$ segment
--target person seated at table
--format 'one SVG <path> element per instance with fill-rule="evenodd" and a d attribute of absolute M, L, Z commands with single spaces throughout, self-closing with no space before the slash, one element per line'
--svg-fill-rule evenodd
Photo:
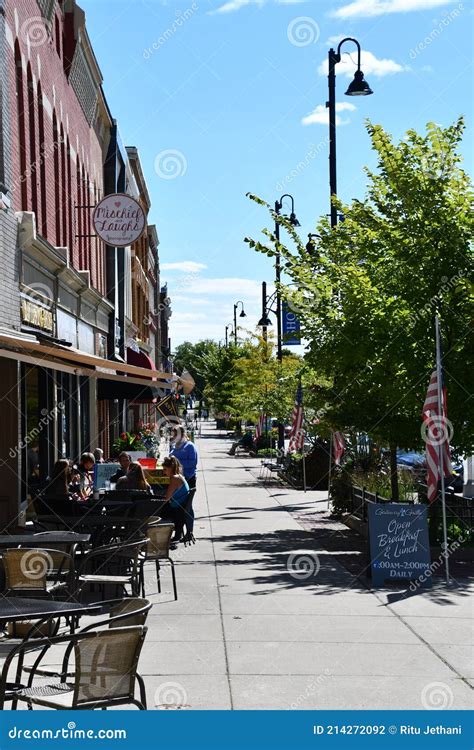
<path fill-rule="evenodd" d="M 80 495 L 74 490 L 75 484 L 71 482 L 72 474 L 73 470 L 69 459 L 59 459 L 54 465 L 50 477 L 48 477 L 45 488 L 38 499 L 38 513 L 46 515 L 54 514 L 63 515 L 70 515 L 79 512 L 79 507 L 83 504 L 76 501 L 81 499 Z"/>
<path fill-rule="evenodd" d="M 105 462 L 103 449 L 99 448 L 96 448 L 93 452 L 94 457 L 95 459 L 95 463 L 101 464 Z"/>
<path fill-rule="evenodd" d="M 253 451 L 254 447 L 254 442 L 252 433 L 249 429 L 241 438 L 233 443 L 229 451 L 228 450 L 228 455 L 235 455 L 237 448 L 241 448 L 249 452 Z"/>
<path fill-rule="evenodd" d="M 176 523 L 181 520 L 183 512 L 183 507 L 186 503 L 189 493 L 189 485 L 183 474 L 183 469 L 178 459 L 174 456 L 165 457 L 162 464 L 164 473 L 170 480 L 165 497 L 164 505 L 160 508 L 159 512 L 160 516 Z M 177 538 L 172 541 L 178 541 Z"/>
<path fill-rule="evenodd" d="M 94 453 L 86 452 L 81 455 L 79 464 L 73 468 L 74 491 L 78 493 L 83 500 L 87 499 L 93 490 L 93 480 L 91 475 L 93 471 L 95 463 Z"/>
<path fill-rule="evenodd" d="M 120 478 L 125 477 L 131 464 L 131 458 L 129 454 L 125 452 L 121 452 L 118 457 L 120 467 L 110 478 L 111 483 L 117 484 Z"/>
<path fill-rule="evenodd" d="M 143 468 L 139 463 L 131 462 L 128 469 L 126 476 L 119 478 L 116 487 L 117 490 L 143 490 L 151 493 L 151 485 L 146 481 Z"/>
<path fill-rule="evenodd" d="M 70 463 L 68 459 L 59 459 L 54 465 L 50 477 L 48 477 L 47 484 L 44 491 L 45 496 L 52 496 L 60 498 L 69 498 L 71 495 L 69 487 L 72 476 L 72 471 Z"/>

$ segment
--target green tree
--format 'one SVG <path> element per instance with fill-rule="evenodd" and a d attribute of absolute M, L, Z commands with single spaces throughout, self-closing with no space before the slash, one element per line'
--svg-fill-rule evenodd
<path fill-rule="evenodd" d="M 257 336 L 256 342 L 246 348 L 242 356 L 236 361 L 235 366 L 233 409 L 244 419 L 257 420 L 259 413 L 262 412 L 283 422 L 288 421 L 292 411 L 296 390 L 298 378 L 303 366 L 302 358 L 285 350 L 281 365 L 274 356 L 274 344 L 273 337 L 269 336 L 268 342 Z"/>
<path fill-rule="evenodd" d="M 312 389 L 313 406 L 323 414 L 323 420 L 330 428 L 362 430 L 391 448 L 392 499 L 398 499 L 396 447 L 422 447 L 421 411 L 431 371 L 435 365 L 434 314 L 440 314 L 444 343 L 444 361 L 450 419 L 454 427 L 450 444 L 467 453 L 474 450 L 472 397 L 467 383 L 474 364 L 472 325 L 474 311 L 472 277 L 472 193 L 469 179 L 461 168 L 458 150 L 464 127 L 462 118 L 446 129 L 429 122 L 425 136 L 410 130 L 397 145 L 380 125 L 367 125 L 373 149 L 378 153 L 378 171 L 368 171 L 368 190 L 365 200 L 353 200 L 350 205 L 336 202 L 345 219 L 333 230 L 324 217 L 316 228 L 321 237 L 317 251 L 309 255 L 292 226 L 283 218 L 278 219 L 294 239 L 294 248 L 279 245 L 286 271 L 296 286 L 282 287 L 283 296 L 299 311 L 303 336 L 309 343 L 305 361 L 328 384 Z M 259 251 L 275 255 L 275 237 L 267 231 L 268 244 L 247 240 Z"/>
<path fill-rule="evenodd" d="M 195 381 L 194 395 L 201 400 L 207 383 L 207 379 L 208 368 L 207 363 L 208 359 L 213 357 L 218 349 L 218 345 L 213 340 L 205 339 L 194 344 L 190 342 L 184 342 L 176 347 L 174 355 L 174 363 L 178 374 L 181 374 L 185 369 L 189 371 Z"/>

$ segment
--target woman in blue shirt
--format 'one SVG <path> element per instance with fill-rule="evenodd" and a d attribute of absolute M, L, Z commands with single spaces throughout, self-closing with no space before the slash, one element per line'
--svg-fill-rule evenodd
<path fill-rule="evenodd" d="M 180 427 L 176 427 L 173 432 L 174 445 L 170 453 L 171 456 L 177 458 L 181 465 L 184 476 L 190 488 L 196 487 L 196 472 L 198 460 L 198 455 L 196 447 L 188 438 L 187 433 Z"/>
<path fill-rule="evenodd" d="M 165 503 L 159 512 L 162 517 L 172 521 L 178 528 L 182 528 L 182 520 L 185 506 L 189 493 L 189 486 L 182 472 L 182 467 L 176 456 L 166 457 L 163 461 L 163 469 L 165 474 L 170 480 L 165 497 Z M 172 541 L 179 541 L 175 539 Z"/>

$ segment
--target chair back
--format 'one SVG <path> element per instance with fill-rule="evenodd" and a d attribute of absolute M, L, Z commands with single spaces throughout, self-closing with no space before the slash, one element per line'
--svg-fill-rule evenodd
<path fill-rule="evenodd" d="M 166 523 L 148 526 L 146 532 L 148 540 L 147 547 L 147 555 L 155 557 L 160 557 L 165 558 L 169 557 L 170 549 L 170 541 L 175 527 L 173 523 Z"/>
<path fill-rule="evenodd" d="M 152 605 L 147 599 L 136 597 L 132 597 L 124 599 L 111 607 L 109 614 L 110 618 L 109 624 L 109 628 L 114 628 L 126 626 L 141 626 L 145 625 L 148 613 Z"/>
<path fill-rule="evenodd" d="M 82 562 L 80 569 L 80 574 L 87 572 L 108 575 L 124 575 L 130 573 L 137 574 L 140 552 L 145 546 L 147 541 L 142 539 L 140 541 L 123 544 L 108 545 L 95 548 L 86 553 Z"/>
<path fill-rule="evenodd" d="M 42 593 L 46 592 L 46 583 L 48 574 L 54 565 L 51 555 L 47 550 L 31 548 L 17 548 L 15 549 L 7 549 L 2 552 L 6 582 L 6 593 L 21 593 L 28 591 Z"/>
<path fill-rule="evenodd" d="M 116 699 L 134 699 L 135 680 L 139 657 L 146 633 L 146 627 L 139 626 L 113 628 L 103 631 L 85 633 L 77 636 L 74 647 L 76 668 L 74 685 L 73 708 L 86 704 L 105 704 Z"/>

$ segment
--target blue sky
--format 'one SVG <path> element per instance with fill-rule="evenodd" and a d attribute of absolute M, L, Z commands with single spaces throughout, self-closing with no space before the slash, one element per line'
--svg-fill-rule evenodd
<path fill-rule="evenodd" d="M 365 117 L 379 123 L 399 139 L 408 128 L 422 129 L 430 119 L 446 126 L 463 113 L 469 122 L 463 149 L 469 166 L 472 103 L 472 0 L 285 0 L 195 0 L 82 0 L 90 36 L 103 74 L 106 97 L 126 144 L 138 147 L 152 200 L 151 218 L 159 232 L 162 281 L 167 281 L 173 308 L 171 331 L 173 347 L 184 340 L 223 339 L 225 326 L 232 321 L 234 301 L 244 300 L 248 316 L 244 323 L 252 328 L 259 316 L 262 279 L 270 283 L 274 275 L 270 259 L 250 251 L 242 240 L 247 234 L 257 238 L 268 221 L 266 212 L 244 197 L 248 190 L 273 203 L 282 193 L 293 193 L 302 236 L 313 230 L 318 216 L 328 212 L 327 74 L 324 67 L 328 48 L 344 36 L 355 36 L 363 46 L 362 69 L 375 95 L 356 99 L 343 96 L 357 60 L 350 44 L 337 72 L 338 131 L 338 193 L 344 200 L 364 196 L 364 166 L 375 164 L 364 125 Z"/>

